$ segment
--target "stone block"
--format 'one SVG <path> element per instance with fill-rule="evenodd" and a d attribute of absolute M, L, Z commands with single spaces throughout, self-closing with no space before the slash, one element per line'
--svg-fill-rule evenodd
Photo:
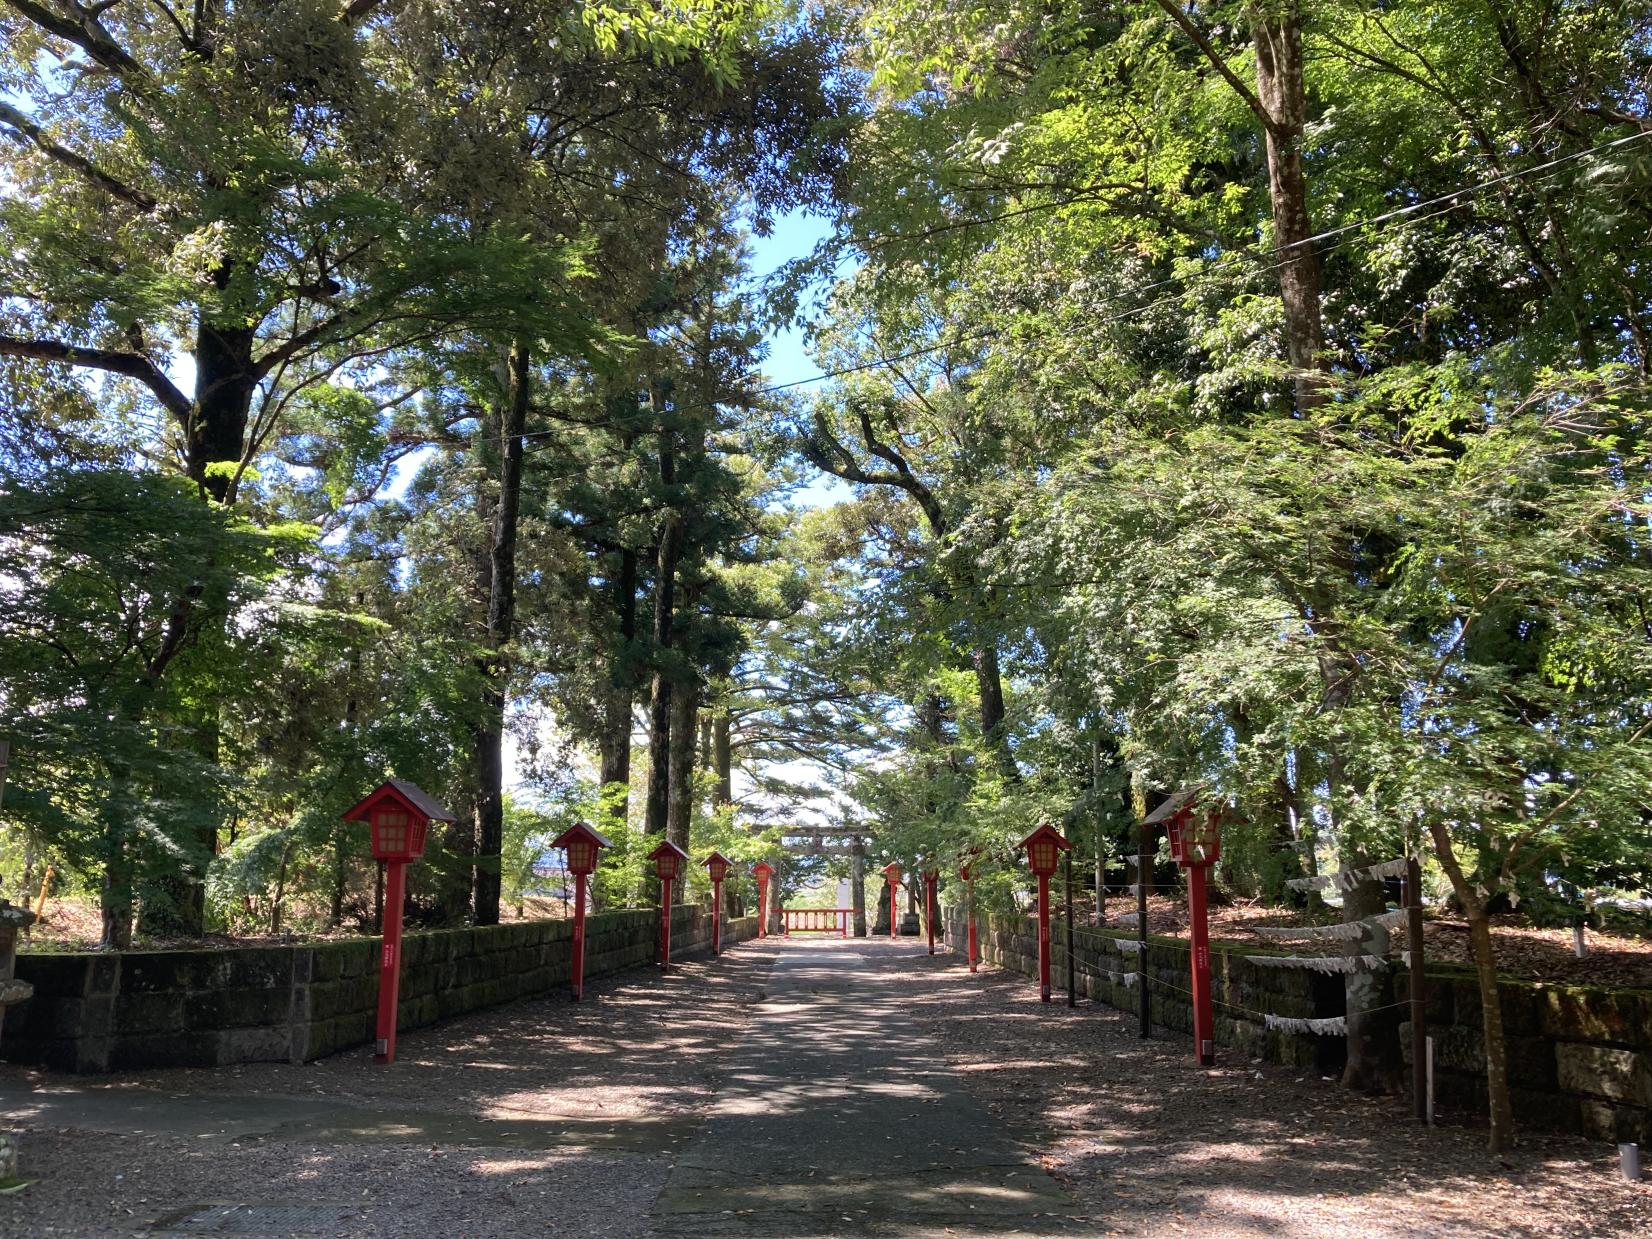
<path fill-rule="evenodd" d="M 292 1036 L 289 1026 L 280 1026 L 230 1029 L 218 1033 L 217 1066 L 256 1062 L 286 1062 L 291 1058 Z"/>
<path fill-rule="evenodd" d="M 1471 1027 L 1457 1025 L 1445 1028 L 1429 1030 L 1435 1041 L 1435 1061 L 1438 1069 L 1483 1076 L 1486 1066 L 1483 1039 L 1478 1025 Z"/>
<path fill-rule="evenodd" d="M 119 989 L 125 995 L 145 993 L 174 993 L 185 990 L 209 988 L 213 981 L 211 956 L 205 952 L 131 952 L 123 955 Z"/>
<path fill-rule="evenodd" d="M 1536 987 L 1506 982 L 1499 986 L 1500 1006 L 1505 1035 L 1511 1038 L 1538 1037 L 1541 1033 L 1542 994 Z"/>
<path fill-rule="evenodd" d="M 114 1002 L 114 1031 L 118 1036 L 182 1030 L 184 1024 L 184 994 L 176 991 L 159 993 L 140 991 L 120 994 Z"/>
<path fill-rule="evenodd" d="M 1652 1144 L 1652 1111 L 1641 1107 L 1616 1104 L 1606 1101 L 1584 1100 L 1580 1105 L 1580 1124 L 1583 1135 L 1592 1139 L 1614 1142 L 1636 1142 L 1644 1145 Z"/>
<path fill-rule="evenodd" d="M 1645 1107 L 1652 1107 L 1652 1055 L 1643 1052 L 1592 1044 L 1560 1043 L 1554 1047 L 1559 1087 L 1565 1091 Z"/>
<path fill-rule="evenodd" d="M 1583 1128 L 1581 1111 L 1585 1099 L 1551 1090 L 1515 1087 L 1510 1085 L 1511 1104 L 1517 1124 L 1546 1130 L 1581 1133 Z"/>
<path fill-rule="evenodd" d="M 343 963 L 348 944 L 338 943 L 330 943 L 312 947 L 309 952 L 310 958 L 310 980 L 319 982 L 339 979 L 343 974 Z"/>
<path fill-rule="evenodd" d="M 90 984 L 95 958 L 85 953 L 45 954 L 22 953 L 15 958 L 15 977 L 33 985 L 37 999 L 50 997 L 79 998 L 91 992 Z"/>
<path fill-rule="evenodd" d="M 1538 1013 L 1541 1031 L 1559 1041 L 1604 1042 L 1636 1047 L 1652 1047 L 1652 992 L 1583 987 L 1543 986 L 1538 995 Z"/>
<path fill-rule="evenodd" d="M 291 989 L 284 986 L 280 988 L 254 989 L 226 989 L 186 995 L 182 1004 L 183 1028 L 190 1030 L 243 1028 L 284 1022 L 291 1015 Z"/>
<path fill-rule="evenodd" d="M 210 1067 L 218 1065 L 219 1034 L 207 1032 L 183 1033 L 173 1031 L 132 1036 L 123 1036 L 113 1039 L 108 1052 L 108 1069 L 116 1071 L 182 1067 Z"/>
<path fill-rule="evenodd" d="M 1511 1086 L 1553 1094 L 1559 1087 L 1556 1044 L 1543 1037 L 1508 1035 L 1506 1030 L 1505 1040 L 1509 1081 Z M 1564 1130 L 1576 1130 L 1573 1126 Z"/>
<path fill-rule="evenodd" d="M 294 958 L 297 949 L 292 947 L 272 947 L 268 948 L 250 948 L 218 952 L 222 967 L 215 979 L 215 987 L 242 989 L 285 987 L 291 984 Z"/>
<path fill-rule="evenodd" d="M 414 999 L 401 1001 L 398 1005 L 398 1028 L 420 1027 L 434 1023 L 439 1019 L 439 1005 L 435 994 L 431 993 Z"/>

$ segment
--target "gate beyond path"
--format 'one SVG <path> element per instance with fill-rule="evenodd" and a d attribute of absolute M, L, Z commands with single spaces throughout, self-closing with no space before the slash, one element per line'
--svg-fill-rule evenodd
<path fill-rule="evenodd" d="M 848 937 L 850 924 L 854 913 L 853 908 L 832 908 L 828 909 L 782 909 L 783 932 L 787 934 L 798 933 L 835 933 L 844 938 Z"/>

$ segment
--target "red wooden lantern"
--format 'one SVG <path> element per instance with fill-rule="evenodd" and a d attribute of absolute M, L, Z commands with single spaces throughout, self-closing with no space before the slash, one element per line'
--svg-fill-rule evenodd
<path fill-rule="evenodd" d="M 897 893 L 902 879 L 902 869 L 898 863 L 892 862 L 883 869 L 889 891 L 891 921 L 889 933 L 891 938 L 897 937 L 898 931 Z"/>
<path fill-rule="evenodd" d="M 1195 817 L 1193 798 L 1189 800 L 1167 819 L 1172 855 L 1187 872 L 1190 925 L 1191 976 L 1196 1059 L 1203 1066 L 1214 1066 L 1214 1021 L 1208 938 L 1208 905 L 1206 872 L 1220 857 L 1221 809 L 1213 809 L 1206 813 L 1202 822 Z"/>
<path fill-rule="evenodd" d="M 582 999 L 585 933 L 586 880 L 596 869 L 600 850 L 613 846 L 608 840 L 585 823 L 575 823 L 551 842 L 551 846 L 566 849 L 568 871 L 575 875 L 576 889 L 571 961 L 571 988 L 573 1001 Z"/>
<path fill-rule="evenodd" d="M 1049 904 L 1049 878 L 1056 870 L 1060 853 L 1070 849 L 1071 843 L 1052 826 L 1045 822 L 1017 845 L 1026 850 L 1030 867 L 1038 879 L 1039 959 L 1040 989 L 1041 1000 L 1047 1003 L 1051 1001 Z"/>
<path fill-rule="evenodd" d="M 1167 827 L 1172 855 L 1179 865 L 1187 867 L 1212 865 L 1219 860 L 1221 837 L 1219 809 L 1207 813 L 1202 823 L 1196 820 L 1191 803 L 1169 818 Z"/>
<path fill-rule="evenodd" d="M 662 973 L 669 970 L 670 952 L 671 909 L 674 885 L 688 857 L 683 849 L 669 840 L 663 840 L 648 856 L 654 861 L 657 875 L 661 884 L 661 917 L 659 962 Z"/>
<path fill-rule="evenodd" d="M 385 865 L 385 900 L 380 975 L 375 1062 L 389 1064 L 395 1060 L 399 975 L 406 882 L 406 865 L 421 858 L 430 821 L 452 823 L 455 817 L 414 784 L 405 780 L 391 779 L 380 786 L 342 816 L 346 822 L 368 821 L 372 854 Z"/>
<path fill-rule="evenodd" d="M 720 920 L 722 900 L 721 895 L 721 885 L 730 866 L 730 861 L 719 852 L 715 851 L 701 863 L 706 867 L 713 886 L 712 933 L 713 956 L 720 955 Z"/>
<path fill-rule="evenodd" d="M 966 898 L 967 940 L 967 958 L 970 972 L 975 974 L 979 957 L 977 947 L 977 930 L 973 897 L 974 868 L 981 852 L 978 848 L 971 848 L 964 853 L 959 863 L 959 877 L 965 886 Z"/>
<path fill-rule="evenodd" d="M 767 862 L 760 862 L 752 868 L 758 887 L 759 919 L 758 935 L 762 937 L 766 936 L 768 921 L 767 894 L 769 882 L 774 870 Z"/>

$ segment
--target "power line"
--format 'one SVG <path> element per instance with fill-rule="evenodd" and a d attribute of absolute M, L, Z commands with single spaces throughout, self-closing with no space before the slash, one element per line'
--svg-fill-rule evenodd
<path fill-rule="evenodd" d="M 1230 269 L 1262 257 L 1254 251 L 1237 251 L 1216 270 L 1195 270 L 1174 275 L 1102 300 L 1104 304 L 1194 282 L 1213 283 L 1236 276 L 1251 278 L 1273 274 L 1288 264 L 1278 256 L 1303 246 L 1334 243 L 1354 233 L 1398 223 L 1416 225 L 1445 214 L 1461 200 L 1510 181 L 1533 178 L 1545 181 L 1565 165 L 1652 138 L 1652 131 L 1641 131 L 1524 169 L 1510 171 L 1372 217 L 1333 227 L 1269 252 L 1275 260 L 1237 272 Z M 744 394 L 752 398 L 779 393 L 874 370 L 1005 335 L 1002 329 L 990 328 L 978 332 L 829 370 L 806 378 L 758 387 Z M 1174 303 L 1175 298 L 1160 299 L 1091 321 L 1100 326 L 1131 319 Z M 711 402 L 681 406 L 680 411 L 697 411 L 717 407 Z M 561 433 L 555 429 L 528 433 L 524 438 L 545 437 Z M 762 376 L 762 370 L 751 370 L 734 381 Z M 1029 342 L 1049 337 L 1049 332 L 1028 335 Z"/>
<path fill-rule="evenodd" d="M 1357 232 L 1399 224 L 1416 225 L 1445 214 L 1463 199 L 1515 180 L 1548 179 L 1566 165 L 1652 138 L 1652 129 L 1611 140 L 1525 169 L 1513 170 L 1374 216 L 1332 227 L 1264 254 L 1240 249 L 1222 261 L 1217 269 L 1198 269 L 1175 274 L 1128 291 L 1103 298 L 1101 304 L 1113 303 L 1170 288 L 1214 283 L 1236 277 L 1255 278 L 1275 273 L 1287 264 L 1280 256 L 1303 246 L 1336 243 Z M 900 363 L 1004 336 L 1003 328 L 988 329 L 831 369 L 809 377 L 753 388 L 741 393 L 744 398 L 756 399 L 892 366 Z M 1097 326 L 1126 321 L 1175 303 L 1176 298 L 1166 297 L 1091 320 Z M 560 437 L 567 433 L 566 427 L 524 432 L 519 438 L 526 441 Z M 710 411 L 722 402 L 703 401 L 677 406 L 676 413 Z M 503 445 L 509 436 L 474 437 L 470 442 Z M 763 376 L 763 370 L 752 369 L 734 377 L 735 384 Z M 1045 332 L 1025 336 L 1029 343 L 1048 338 L 1051 333 Z M 611 418 L 580 427 L 594 429 L 613 423 Z M 1253 266 L 1266 256 L 1274 260 Z M 524 451 L 547 450 L 524 447 Z"/>

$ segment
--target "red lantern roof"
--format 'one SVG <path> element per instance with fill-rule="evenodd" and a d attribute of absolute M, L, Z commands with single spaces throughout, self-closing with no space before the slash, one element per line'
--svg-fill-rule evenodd
<path fill-rule="evenodd" d="M 731 862 L 718 851 L 714 852 L 700 863 L 708 869 L 709 875 L 714 884 L 723 881 L 730 866 Z"/>
<path fill-rule="evenodd" d="M 369 823 L 372 852 L 376 860 L 406 862 L 418 859 L 423 853 L 427 826 L 432 821 L 448 823 L 455 821 L 455 817 L 414 784 L 405 780 L 391 779 L 382 784 L 343 815 L 345 821 L 365 821 Z"/>
<path fill-rule="evenodd" d="M 368 814 L 374 806 L 384 800 L 393 800 L 414 814 L 421 816 L 427 821 L 450 823 L 456 821 L 455 816 L 416 785 L 406 780 L 391 778 L 381 785 L 343 815 L 345 821 L 368 820 Z"/>
<path fill-rule="evenodd" d="M 568 868 L 571 873 L 588 875 L 595 870 L 599 850 L 613 846 L 611 842 L 587 824 L 580 821 L 571 826 L 551 842 L 551 846 L 565 848 L 568 854 Z"/>
<path fill-rule="evenodd" d="M 902 868 L 897 862 L 892 862 L 882 870 L 890 885 L 897 885 L 901 882 L 902 876 Z"/>
<path fill-rule="evenodd" d="M 759 862 L 754 866 L 752 871 L 755 877 L 765 880 L 772 876 L 774 869 L 766 862 Z"/>
<path fill-rule="evenodd" d="M 662 882 L 674 881 L 680 872 L 682 864 L 688 859 L 687 852 L 670 840 L 663 840 L 647 857 L 655 863 L 657 875 Z"/>
<path fill-rule="evenodd" d="M 1071 843 L 1052 826 L 1047 823 L 1041 825 L 1016 846 L 1027 850 L 1030 865 L 1034 873 L 1040 876 L 1048 876 L 1054 873 L 1059 853 L 1071 849 Z"/>

